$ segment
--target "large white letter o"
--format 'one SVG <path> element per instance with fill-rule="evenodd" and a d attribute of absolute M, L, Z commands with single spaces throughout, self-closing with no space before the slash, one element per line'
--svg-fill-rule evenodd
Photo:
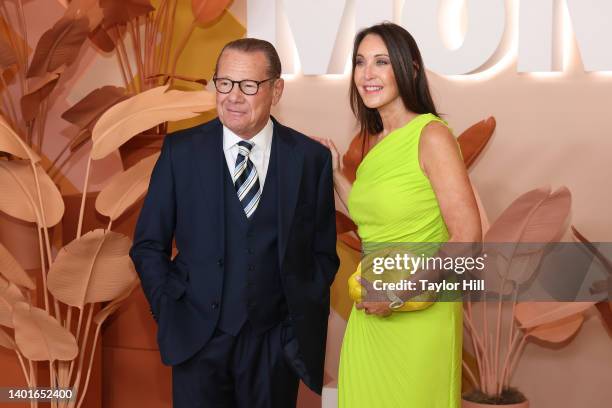
<path fill-rule="evenodd" d="M 406 0 L 402 14 L 402 24 L 413 36 L 417 42 L 427 68 L 437 73 L 446 75 L 465 74 L 475 71 L 491 58 L 499 45 L 504 32 L 506 17 L 504 0 L 454 0 L 458 1 L 467 1 L 468 13 L 468 26 L 463 43 L 458 49 L 452 50 L 445 46 L 439 34 L 439 8 L 443 0 Z"/>

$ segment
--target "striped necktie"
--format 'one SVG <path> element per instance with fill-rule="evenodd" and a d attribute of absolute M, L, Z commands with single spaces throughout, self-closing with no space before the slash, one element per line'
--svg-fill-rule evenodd
<path fill-rule="evenodd" d="M 233 182 L 240 201 L 247 217 L 249 219 L 256 209 L 260 199 L 261 194 L 259 181 L 257 171 L 253 163 L 249 158 L 253 144 L 246 141 L 241 141 L 237 143 L 239 150 L 233 175 Z"/>

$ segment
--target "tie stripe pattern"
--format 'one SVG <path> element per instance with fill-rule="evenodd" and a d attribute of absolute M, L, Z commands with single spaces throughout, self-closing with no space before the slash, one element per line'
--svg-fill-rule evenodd
<path fill-rule="evenodd" d="M 249 158 L 253 145 L 252 143 L 245 141 L 241 141 L 237 143 L 239 150 L 233 175 L 233 182 L 240 201 L 247 217 L 250 218 L 256 209 L 261 196 L 260 186 L 257 171 L 253 163 Z"/>

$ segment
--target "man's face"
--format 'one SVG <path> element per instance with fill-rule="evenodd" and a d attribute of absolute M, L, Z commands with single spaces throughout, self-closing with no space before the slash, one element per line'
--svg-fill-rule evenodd
<path fill-rule="evenodd" d="M 269 119 L 271 107 L 279 102 L 283 89 L 283 79 L 278 79 L 265 82 L 259 85 L 259 91 L 254 95 L 245 95 L 236 83 L 229 94 L 216 93 L 216 102 L 218 114 L 222 123 L 236 134 L 245 139 L 249 139 L 258 133 L 265 125 Z M 249 80 L 261 81 L 268 78 L 268 62 L 263 52 L 246 52 L 228 49 L 221 55 L 218 63 L 217 78 L 227 78 L 234 81 Z"/>

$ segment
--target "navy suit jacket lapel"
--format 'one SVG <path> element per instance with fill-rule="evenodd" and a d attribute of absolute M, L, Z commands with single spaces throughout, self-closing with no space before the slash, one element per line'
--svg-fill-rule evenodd
<path fill-rule="evenodd" d="M 276 146 L 278 177 L 278 236 L 279 266 L 282 268 L 288 237 L 296 206 L 300 187 L 303 162 L 303 154 L 300 150 L 296 148 L 296 142 L 288 133 L 285 127 L 272 118 L 274 125 L 274 137 L 277 141 Z"/>

